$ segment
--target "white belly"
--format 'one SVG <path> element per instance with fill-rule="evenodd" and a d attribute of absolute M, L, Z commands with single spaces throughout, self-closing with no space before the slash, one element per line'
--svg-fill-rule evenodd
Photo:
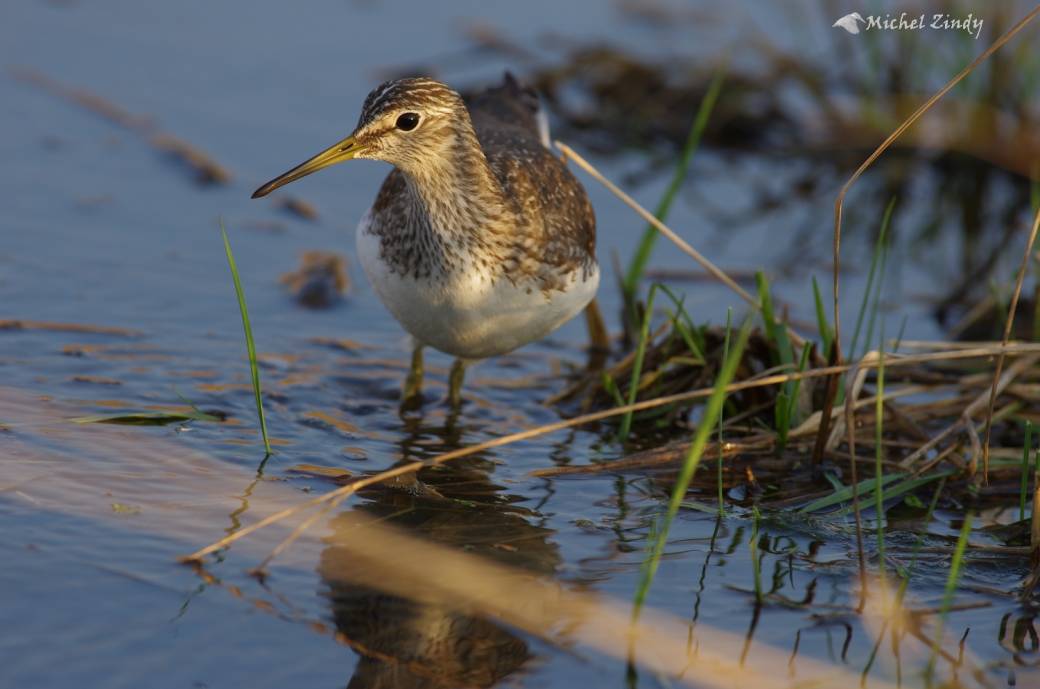
<path fill-rule="evenodd" d="M 597 266 L 586 277 L 580 268 L 569 276 L 565 290 L 543 293 L 535 282 L 511 281 L 501 277 L 493 282 L 473 266 L 457 271 L 452 277 L 429 281 L 392 273 L 380 257 L 379 237 L 367 232 L 367 214 L 356 230 L 358 256 L 369 281 L 385 306 L 411 335 L 424 344 L 458 357 L 477 359 L 503 354 L 547 335 L 581 311 L 594 297 L 600 281 Z"/>

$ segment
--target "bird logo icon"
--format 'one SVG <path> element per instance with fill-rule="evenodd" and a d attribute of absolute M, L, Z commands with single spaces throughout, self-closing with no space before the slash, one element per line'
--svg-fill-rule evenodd
<path fill-rule="evenodd" d="M 841 27 L 851 34 L 860 34 L 860 29 L 857 22 L 867 23 L 858 12 L 852 12 L 842 17 L 835 22 L 831 27 Z"/>

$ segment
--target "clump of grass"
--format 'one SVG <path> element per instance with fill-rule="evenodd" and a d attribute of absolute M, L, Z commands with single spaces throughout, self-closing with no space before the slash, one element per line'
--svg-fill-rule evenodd
<path fill-rule="evenodd" d="M 665 513 L 653 540 L 648 557 L 642 568 L 642 575 L 634 597 L 633 619 L 637 618 L 651 586 L 662 556 L 671 524 L 681 504 L 700 461 L 709 438 L 715 428 L 727 395 L 726 388 L 733 379 L 750 335 L 750 320 L 746 320 L 739 332 L 736 340 L 722 365 L 690 446 L 680 470 Z"/>
<path fill-rule="evenodd" d="M 663 284 L 653 283 L 648 293 L 647 308 L 642 310 L 636 338 L 630 351 L 602 371 L 584 371 L 564 390 L 552 399 L 551 404 L 567 400 L 574 402 L 582 409 L 628 406 L 634 402 L 711 385 L 723 358 L 724 331 L 722 327 L 711 328 L 704 324 L 695 324 L 684 304 L 684 298 Z M 674 404 L 651 410 L 619 412 L 613 436 L 620 442 L 644 443 L 652 436 L 663 437 L 676 433 L 687 434 L 687 412 L 693 404 Z M 746 362 L 753 369 L 770 365 L 762 358 L 768 349 L 761 336 L 753 333 L 754 346 L 749 346 Z"/>
<path fill-rule="evenodd" d="M 769 283 L 763 272 L 755 273 L 764 331 L 766 338 L 775 352 L 773 364 L 789 369 L 794 368 L 798 372 L 804 371 L 808 365 L 811 346 L 807 343 L 803 348 L 796 367 L 792 343 L 785 324 L 776 318 Z M 796 421 L 800 381 L 790 381 L 782 385 L 776 397 L 774 408 L 774 422 L 777 433 L 777 448 L 781 453 L 786 447 L 790 428 Z"/>
<path fill-rule="evenodd" d="M 222 237 L 228 263 L 231 273 L 242 320 L 249 363 L 252 383 L 261 435 L 265 451 L 265 457 L 270 456 L 272 452 L 267 429 L 262 399 L 262 394 L 256 352 L 244 293 L 230 243 L 222 219 L 220 223 Z"/>
<path fill-rule="evenodd" d="M 812 283 L 815 311 L 819 335 L 821 339 L 822 351 L 825 356 L 829 356 L 834 337 L 834 331 L 829 322 L 824 305 L 817 280 L 815 276 L 812 276 Z"/>

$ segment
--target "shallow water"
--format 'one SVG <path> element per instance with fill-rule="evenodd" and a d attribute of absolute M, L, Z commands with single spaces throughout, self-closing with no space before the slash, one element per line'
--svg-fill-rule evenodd
<path fill-rule="evenodd" d="M 497 449 L 422 476 L 432 494 L 377 489 L 346 503 L 274 563 L 264 585 L 245 574 L 287 533 L 279 526 L 245 539 L 207 565 L 208 580 L 174 558 L 334 484 L 290 470 L 303 463 L 367 473 L 560 418 L 541 401 L 560 389 L 563 373 L 583 363 L 584 330 L 579 318 L 546 341 L 473 368 L 463 413 L 452 416 L 443 404 L 448 358 L 430 356 L 424 410 L 400 418 L 396 403 L 408 357 L 405 337 L 369 290 L 353 257 L 353 228 L 387 170 L 376 163 L 351 164 L 307 179 L 290 191 L 319 208 L 317 223 L 294 218 L 268 201 L 249 201 L 252 188 L 348 133 L 364 96 L 390 66 L 443 62 L 447 80 L 466 85 L 494 79 L 508 61 L 465 51 L 459 23 L 481 17 L 531 47 L 550 29 L 576 40 L 602 36 L 644 51 L 652 32 L 606 5 L 584 5 L 580 17 L 565 15 L 561 4 L 537 1 L 485 9 L 485 3 L 400 6 L 366 2 L 325 2 L 302 11 L 286 3 L 27 3 L 6 11 L 0 26 L 1 66 L 32 68 L 65 85 L 88 89 L 207 152 L 234 174 L 228 186 L 200 187 L 183 167 L 152 149 L 144 139 L 6 72 L 0 75 L 0 172 L 5 190 L 0 250 L 0 318 L 105 326 L 125 331 L 91 332 L 33 326 L 0 330 L 0 625 L 0 685 L 13 687 L 428 686 L 670 686 L 676 679 L 660 676 L 554 632 L 542 638 L 503 623 L 381 594 L 368 583 L 331 573 L 344 555 L 334 537 L 372 514 L 424 540 L 493 559 L 624 604 L 633 596 L 651 526 L 663 503 L 663 489 L 647 476 L 606 474 L 552 479 L 531 477 L 536 468 L 618 458 L 623 450 L 596 429 L 564 432 Z M 738 510 L 723 520 L 695 511 L 681 512 L 647 605 L 697 625 L 746 635 L 748 659 L 767 646 L 791 654 L 785 672 L 798 679 L 801 659 L 817 659 L 856 675 L 865 667 L 875 638 L 847 608 L 854 596 L 855 548 L 847 524 L 763 520 L 753 556 L 751 515 Z M 1026 572 L 1021 561 L 996 558 L 971 565 L 964 576 L 985 608 L 956 611 L 948 622 L 949 647 L 970 627 L 970 648 L 982 670 L 961 672 L 964 683 L 1002 687 L 1017 672 L 1018 687 L 1040 682 L 1034 613 L 1006 594 Z M 793 250 L 772 238 L 811 223 L 829 238 L 829 203 L 754 222 L 731 239 L 691 203 L 678 203 L 670 221 L 723 266 L 738 270 L 776 264 Z M 311 247 L 344 252 L 354 284 L 348 299 L 329 310 L 302 309 L 277 281 Z M 218 216 L 227 224 L 249 303 L 275 454 L 263 465 L 237 307 L 219 237 Z M 629 255 L 643 227 L 629 210 L 585 177 L 598 213 L 605 314 L 618 312 L 610 255 Z M 132 427 L 69 422 L 88 415 L 189 409 L 188 402 L 229 420 Z M 914 607 L 936 606 L 946 577 L 946 554 L 925 554 L 910 589 Z M 688 307 L 698 320 L 720 321 L 736 300 L 720 288 L 701 282 L 689 286 Z M 700 195 L 732 206 L 747 201 L 732 180 L 707 177 Z M 800 266 L 778 288 L 795 303 L 807 303 L 809 273 Z M 907 640 L 903 681 L 915 685 L 928 645 Z M 594 161 L 618 178 L 640 163 L 631 155 Z M 940 333 L 930 318 L 913 317 L 905 336 L 926 339 Z M 652 206 L 668 180 L 659 175 L 637 189 L 637 198 Z M 677 38 L 660 47 L 692 56 L 712 50 L 709 36 L 694 47 Z M 662 242 L 654 266 L 687 268 L 687 260 Z M 764 589 L 779 595 L 756 605 L 753 561 L 758 556 Z M 935 538 L 956 537 L 955 515 L 941 515 Z M 884 651 L 873 676 L 896 677 L 892 655 Z M 852 304 L 864 276 L 856 272 L 846 285 Z M 928 281 L 911 273 L 903 278 L 909 293 Z M 787 166 L 755 162 L 782 180 Z M 828 267 L 809 266 L 823 282 Z"/>

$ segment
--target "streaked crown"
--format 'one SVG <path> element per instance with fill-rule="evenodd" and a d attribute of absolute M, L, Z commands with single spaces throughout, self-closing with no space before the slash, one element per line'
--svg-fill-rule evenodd
<path fill-rule="evenodd" d="M 459 94 L 441 82 L 424 77 L 415 77 L 386 81 L 371 91 L 364 101 L 356 129 L 361 130 L 390 114 L 416 111 L 422 115 L 450 115 L 465 107 Z"/>
<path fill-rule="evenodd" d="M 361 149 L 356 157 L 380 159 L 393 164 L 408 172 L 419 173 L 424 169 L 430 169 L 436 161 L 444 159 L 448 154 L 447 150 L 459 136 L 472 131 L 469 115 L 460 95 L 442 83 L 425 77 L 389 80 L 371 91 L 364 102 L 354 135 Z"/>

